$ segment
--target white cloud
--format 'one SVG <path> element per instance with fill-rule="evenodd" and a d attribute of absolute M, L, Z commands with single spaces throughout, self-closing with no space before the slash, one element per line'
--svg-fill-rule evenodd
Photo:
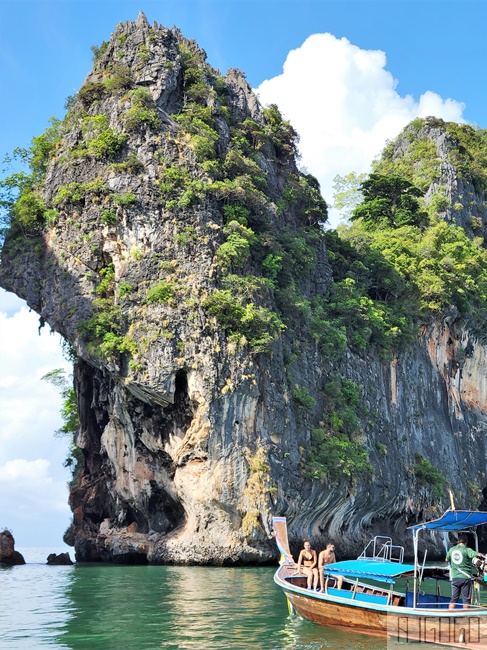
<path fill-rule="evenodd" d="M 285 117 L 289 120 L 300 135 L 301 162 L 320 182 L 324 198 L 331 204 L 333 195 L 332 180 L 336 174 L 345 175 L 352 171 L 360 173 L 369 171 L 371 162 L 381 151 L 388 139 L 393 139 L 413 118 L 434 115 L 449 121 L 463 122 L 462 113 L 466 105 L 451 99 L 444 99 L 429 90 L 425 91 L 417 101 L 410 95 L 402 96 L 396 91 L 397 82 L 386 68 L 386 55 L 383 51 L 363 50 L 343 38 L 339 39 L 328 33 L 312 35 L 298 48 L 289 52 L 281 75 L 265 81 L 256 90 L 263 105 L 276 103 Z"/>
<path fill-rule="evenodd" d="M 11 315 L 25 306 L 25 302 L 14 294 L 12 293 L 1 290 L 1 294 L 0 307 L 1 311 L 9 315 Z"/>
<path fill-rule="evenodd" d="M 40 479 L 48 482 L 52 482 L 47 473 L 50 463 L 47 459 L 37 459 L 33 461 L 28 461 L 24 459 L 14 459 L 8 461 L 2 466 L 0 466 L 0 482 L 8 483 L 9 482 L 16 482 L 28 480 L 33 483 L 38 482 Z"/>
<path fill-rule="evenodd" d="M 9 508 L 7 500 L 12 498 L 10 492 L 16 494 L 16 509 L 26 513 L 34 514 L 33 510 L 35 506 L 35 514 L 38 518 L 40 512 L 46 514 L 51 510 L 65 513 L 69 512 L 66 496 L 66 486 L 64 482 L 56 481 L 52 476 L 50 459 L 40 458 L 31 461 L 21 458 L 17 458 L 5 462 L 0 468 L 0 483 L 2 487 L 0 495 L 0 509 L 3 515 Z"/>
<path fill-rule="evenodd" d="M 38 333 L 39 319 L 37 314 L 28 310 L 23 301 L 0 290 L 0 411 L 2 415 L 0 422 L 0 524 L 12 530 L 18 544 L 25 546 L 34 546 L 39 544 L 39 527 L 43 527 L 42 537 L 46 545 L 59 545 L 70 518 L 67 485 L 70 473 L 62 466 L 68 450 L 68 441 L 54 437 L 54 432 L 63 424 L 60 415 L 61 397 L 55 388 L 40 378 L 55 368 L 64 368 L 68 373 L 72 372 L 71 365 L 62 356 L 59 336 L 50 334 L 47 326 Z"/>
<path fill-rule="evenodd" d="M 18 380 L 19 379 L 15 376 L 4 376 L 0 381 L 0 388 L 7 388 L 16 384 Z"/>
<path fill-rule="evenodd" d="M 30 461 L 23 458 L 16 458 L 5 462 L 0 468 L 0 529 L 6 527 L 13 532 L 17 546 L 43 546 L 58 547 L 62 545 L 62 536 L 70 521 L 66 482 L 54 478 L 51 463 L 48 459 L 40 458 Z"/>
<path fill-rule="evenodd" d="M 10 316 L 0 310 L 0 356 L 2 360 L 0 368 L 0 409 L 2 416 L 0 423 L 0 463 L 11 457 L 19 446 L 33 458 L 43 454 L 37 453 L 45 447 L 60 446 L 60 441 L 53 438 L 53 432 L 61 426 L 61 419 L 59 414 L 61 403 L 60 395 L 54 387 L 41 379 L 44 374 L 58 367 L 66 368 L 67 373 L 71 372 L 70 364 L 62 357 L 59 335 L 50 335 L 47 327 L 38 332 L 38 315 L 24 307 Z"/>

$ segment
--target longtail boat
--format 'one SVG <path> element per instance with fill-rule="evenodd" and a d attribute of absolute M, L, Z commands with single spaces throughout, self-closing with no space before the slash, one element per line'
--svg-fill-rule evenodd
<path fill-rule="evenodd" d="M 487 607 L 480 605 L 480 583 L 487 579 L 485 563 L 478 558 L 479 575 L 474 582 L 472 603 L 464 606 L 460 600 L 455 609 L 448 609 L 450 596 L 442 593 L 441 585 L 449 580 L 448 566 L 426 566 L 426 553 L 421 563 L 418 556 L 419 536 L 423 531 L 441 531 L 445 537 L 451 531 L 472 533 L 478 551 L 477 527 L 487 523 L 487 512 L 456 510 L 448 509 L 441 518 L 409 527 L 413 535 L 414 561 L 410 564 L 404 563 L 404 547 L 393 545 L 391 538 L 377 536 L 372 539 L 357 559 L 337 562 L 324 568 L 324 592 L 307 589 L 307 576 L 296 573 L 296 566 L 289 548 L 286 517 L 273 517 L 273 527 L 277 545 L 281 555 L 279 566 L 273 581 L 284 590 L 290 612 L 318 624 L 390 639 L 400 642 L 432 643 L 445 646 L 487 650 Z M 395 584 L 399 578 L 406 586 L 404 590 L 395 590 Z M 337 576 L 343 576 L 342 585 L 338 588 Z M 432 588 L 424 589 L 427 581 Z"/>

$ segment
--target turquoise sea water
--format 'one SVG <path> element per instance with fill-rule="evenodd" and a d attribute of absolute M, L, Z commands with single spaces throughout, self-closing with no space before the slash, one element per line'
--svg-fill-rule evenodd
<path fill-rule="evenodd" d="M 61 650 L 151 650 L 155 649 L 182 650 L 219 649 L 232 650 L 317 650 L 328 648 L 351 650 L 371 650 L 393 647 L 378 639 L 319 627 L 295 617 L 289 617 L 285 599 L 281 591 L 273 582 L 274 568 L 224 568 L 202 567 L 124 566 L 84 564 L 69 566 L 47 566 L 45 562 L 50 550 L 20 550 L 27 561 L 26 565 L 0 569 L 0 650 L 56 649 Z"/>

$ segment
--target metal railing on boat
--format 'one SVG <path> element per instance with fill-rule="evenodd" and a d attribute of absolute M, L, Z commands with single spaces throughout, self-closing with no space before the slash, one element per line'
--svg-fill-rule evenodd
<path fill-rule="evenodd" d="M 383 536 L 375 536 L 367 545 L 362 552 L 358 559 L 370 559 L 384 561 L 396 562 L 402 564 L 404 560 L 404 547 L 392 544 L 392 538 Z"/>

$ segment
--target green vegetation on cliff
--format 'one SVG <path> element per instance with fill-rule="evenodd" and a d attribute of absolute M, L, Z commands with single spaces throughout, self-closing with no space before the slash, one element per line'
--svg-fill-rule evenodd
<path fill-rule="evenodd" d="M 157 337 L 182 354 L 190 345 L 171 329 L 173 318 L 197 319 L 207 335 L 222 334 L 233 353 L 273 355 L 282 351 L 286 359 L 287 395 L 308 425 L 311 447 L 303 452 L 303 470 L 309 478 L 335 482 L 373 473 L 359 423 L 364 414 L 358 387 L 338 373 L 317 387 L 296 376 L 304 346 L 315 348 L 318 362 L 332 367 L 340 362 L 345 348 L 363 356 L 372 350 L 388 361 L 413 341 L 419 326 L 453 308 L 475 329 L 487 335 L 487 256 L 482 238 L 469 238 L 464 229 L 443 217 L 447 210 L 461 210 L 451 204 L 440 181 L 442 161 L 430 131 L 442 128 L 448 137 L 449 162 L 482 193 L 487 186 L 487 132 L 436 120 L 415 120 L 395 142 L 388 144 L 369 177 L 348 176 L 351 188 L 359 180 L 360 201 L 347 201 L 346 191 L 339 199 L 352 210 L 350 226 L 324 231 L 328 210 L 315 177 L 297 170 L 298 135 L 273 104 L 261 111 L 243 107 L 238 84 L 222 77 L 206 63 L 204 53 L 191 42 L 179 38 L 173 61 L 167 60 L 165 70 L 178 75 L 169 115 L 161 108 L 134 74 L 151 58 L 152 39 L 139 46 L 135 71 L 109 59 L 110 48 L 123 58 L 124 41 L 118 37 L 96 49 L 94 75 L 69 102 L 69 110 L 63 122 L 57 120 L 25 150 L 17 150 L 14 155 L 28 170 L 11 174 L 0 183 L 4 230 L 11 250 L 44 250 L 45 242 L 68 232 L 70 238 L 56 262 L 63 268 L 64 255 L 86 265 L 87 308 L 76 324 L 76 333 L 95 362 L 117 361 L 125 373 L 144 373 L 143 354 Z M 198 278 L 180 277 L 168 246 L 139 248 L 120 241 L 123 226 L 134 221 L 149 232 L 163 224 L 167 238 L 182 255 L 202 263 Z M 418 481 L 436 477 L 434 470 L 418 459 L 413 469 Z M 119 262 L 116 268 L 109 253 L 118 246 Z M 481 231 L 484 225 L 472 214 L 472 226 Z M 94 234 L 102 232 L 106 247 L 101 246 Z M 136 265 L 144 270 L 134 282 Z"/>
<path fill-rule="evenodd" d="M 71 486 L 75 485 L 81 469 L 83 456 L 81 449 L 75 444 L 75 437 L 78 431 L 79 425 L 79 421 L 77 405 L 77 400 L 72 380 L 72 376 L 67 376 L 63 369 L 55 369 L 42 377 L 42 380 L 46 381 L 59 390 L 62 399 L 61 416 L 63 423 L 59 430 L 55 431 L 56 436 L 68 438 L 70 445 L 68 455 L 63 466 L 70 468 L 72 472 L 72 477 Z"/>
<path fill-rule="evenodd" d="M 55 154 L 61 140 L 61 122 L 55 118 L 50 118 L 51 126 L 46 129 L 42 135 L 33 138 L 30 149 L 18 148 L 3 162 L 11 169 L 15 163 L 27 170 L 10 173 L 0 183 L 0 234 L 2 242 L 6 234 L 10 232 L 25 236 L 42 228 L 49 219 L 49 211 L 42 196 L 42 182 L 45 177 L 48 167 Z"/>
<path fill-rule="evenodd" d="M 308 475 L 315 479 L 325 479 L 333 483 L 338 483 L 345 477 L 347 481 L 352 482 L 365 475 L 372 475 L 373 469 L 369 461 L 367 451 L 359 434 L 360 421 L 358 415 L 361 409 L 360 391 L 356 384 L 340 376 L 336 376 L 324 386 L 325 403 L 324 418 L 319 427 L 312 430 L 310 457 Z"/>
<path fill-rule="evenodd" d="M 454 166 L 457 178 L 469 177 L 478 192 L 485 192 L 487 188 L 487 130 L 476 128 L 471 125 L 446 122 L 439 117 L 416 118 L 405 128 L 399 137 L 387 144 L 379 160 L 374 163 L 374 171 L 380 174 L 399 174 L 408 179 L 416 186 L 423 191 L 427 190 L 433 182 L 439 182 L 441 175 L 441 159 L 431 135 L 433 129 L 437 129 L 446 133 L 448 137 L 448 162 Z M 400 153 L 396 149 L 396 144 L 404 139 L 408 144 L 407 148 L 402 147 Z"/>
<path fill-rule="evenodd" d="M 68 103 L 69 110 L 63 121 L 53 120 L 50 129 L 33 141 L 31 149 L 14 152 L 29 171 L 8 176 L 2 183 L 5 233 L 9 234 L 10 250 L 28 237 L 59 228 L 77 221 L 78 236 L 87 244 L 92 241 L 94 228 L 113 227 L 138 203 L 134 192 L 117 193 L 108 186 L 106 170 L 122 174 L 140 174 L 146 170 L 131 143 L 145 133 L 160 145 L 154 153 L 158 171 L 155 185 L 160 206 L 166 214 L 178 215 L 185 211 L 187 224 L 175 235 L 175 243 L 185 247 L 198 241 L 190 218 L 194 211 L 210 204 L 221 212 L 223 222 L 215 234 L 215 287 L 202 303 L 211 319 L 223 328 L 234 342 L 256 353 L 271 351 L 273 343 L 309 306 L 301 288 L 311 273 L 323 238 L 319 225 L 326 220 L 326 208 L 316 180 L 309 174 L 299 174 L 294 164 L 299 136 L 274 105 L 263 110 L 259 121 L 235 113 L 233 92 L 222 77 L 207 64 L 203 53 L 194 43 L 181 39 L 178 45 L 182 95 L 179 108 L 170 116 L 176 128 L 162 129 L 157 108 L 148 90 L 136 86 L 133 72 L 118 61 L 112 62 L 109 56 L 115 42 L 116 56 L 123 55 L 124 43 L 119 39 L 94 49 L 95 74 Z M 117 290 L 115 274 L 110 274 L 110 292 L 102 291 L 108 280 L 103 265 L 93 275 L 96 287 L 92 315 L 77 326 L 93 355 L 109 358 L 125 353 L 135 353 L 136 344 L 127 334 L 128 323 L 119 303 L 127 294 Z M 45 175 L 51 164 L 68 169 L 82 159 L 93 172 L 91 178 L 70 181 L 45 190 Z M 283 169 L 283 190 L 268 192 L 266 166 L 269 160 Z M 146 305 L 162 304 L 159 288 L 167 281 L 163 274 L 147 292 Z M 145 44 L 142 60 L 148 59 L 155 36 Z M 90 214 L 90 225 L 78 222 L 79 213 Z M 222 133 L 228 141 L 222 146 Z"/>
<path fill-rule="evenodd" d="M 465 125 L 459 125 L 428 118 L 428 120 L 415 120 L 394 143 L 389 143 L 371 175 L 359 186 L 364 200 L 353 210 L 351 226 L 338 229 L 340 234 L 332 237 L 336 247 L 331 258 L 335 277 L 351 285 L 360 287 L 358 293 L 373 298 L 385 309 L 390 306 L 395 319 L 399 321 L 396 341 L 409 337 L 419 325 L 453 307 L 457 309 L 460 317 L 468 319 L 471 328 L 485 336 L 487 332 L 487 252 L 482 237 L 469 238 L 463 228 L 442 218 L 442 214 L 449 206 L 441 198 L 443 189 L 440 185 L 428 202 L 423 198 L 425 178 L 428 183 L 439 174 L 439 157 L 433 155 L 434 142 L 425 138 L 425 128 L 442 128 L 450 137 L 449 158 L 461 167 L 460 174 L 467 175 L 477 187 L 487 187 L 487 133 Z M 394 155 L 396 142 L 411 142 L 405 153 Z M 347 254 L 338 254 L 341 246 Z M 423 133 L 419 140 L 413 137 Z"/>

